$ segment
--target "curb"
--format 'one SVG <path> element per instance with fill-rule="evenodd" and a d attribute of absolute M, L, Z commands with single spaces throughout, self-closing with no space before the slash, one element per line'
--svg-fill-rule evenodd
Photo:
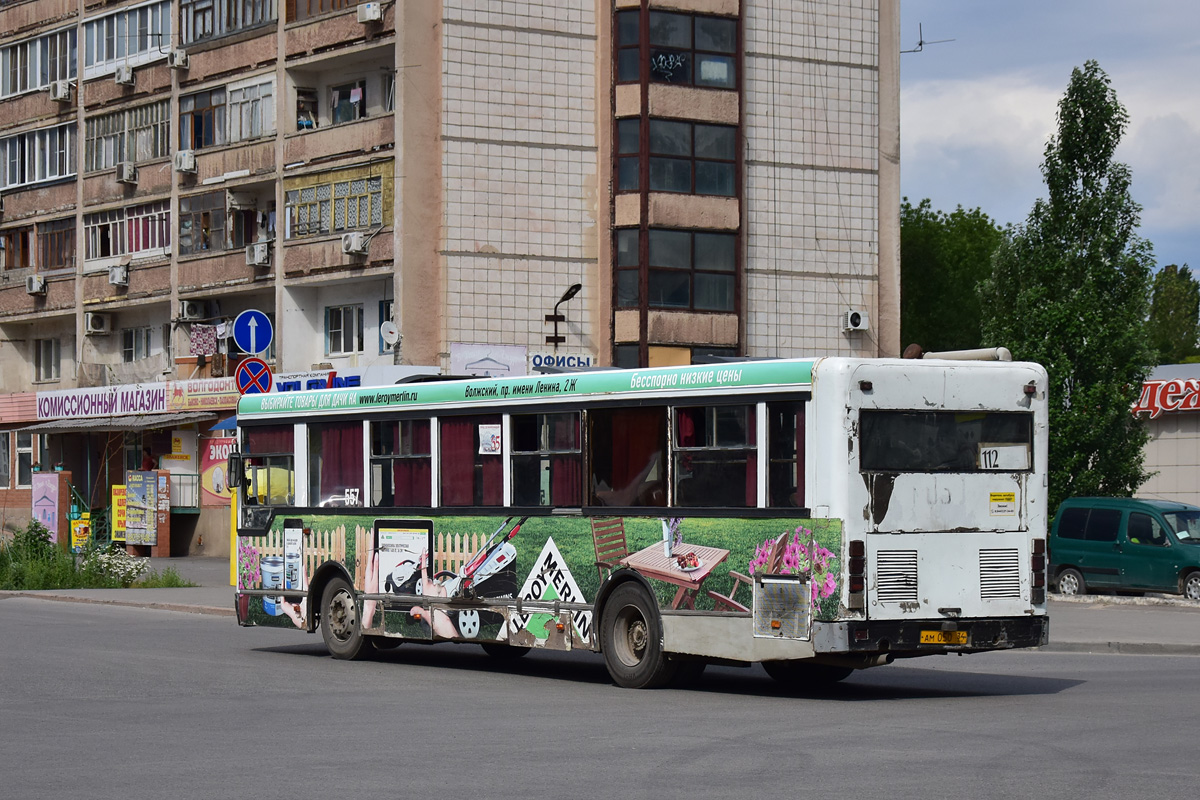
<path fill-rule="evenodd" d="M 235 610 L 231 608 L 157 602 L 142 602 L 130 600 L 93 598 L 89 598 L 16 591 L 2 591 L 0 595 L 0 599 L 18 597 L 61 602 L 69 602 L 141 608 L 218 616 L 235 616 Z"/>
<path fill-rule="evenodd" d="M 1150 655 L 1200 655 L 1200 645 L 1176 644 L 1116 642 L 1098 643 L 1076 642 L 1058 642 L 1038 648 L 1043 652 L 1107 654 Z"/>

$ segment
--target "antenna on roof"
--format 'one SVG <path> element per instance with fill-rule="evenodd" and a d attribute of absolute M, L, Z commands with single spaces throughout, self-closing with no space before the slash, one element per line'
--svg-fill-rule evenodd
<path fill-rule="evenodd" d="M 955 41 L 955 39 L 931 40 L 924 40 L 923 35 L 923 28 L 921 23 L 919 23 L 919 35 L 917 44 L 913 49 L 899 51 L 902 53 L 918 53 L 923 51 L 925 45 Z"/>

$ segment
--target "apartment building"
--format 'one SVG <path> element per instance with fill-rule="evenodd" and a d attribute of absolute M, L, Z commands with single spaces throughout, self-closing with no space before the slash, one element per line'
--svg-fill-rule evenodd
<path fill-rule="evenodd" d="M 206 442 L 228 435 L 211 424 L 230 413 L 238 393 L 231 377 L 244 354 L 229 337 L 230 323 L 242 310 L 259 309 L 274 321 L 274 341 L 261 355 L 283 375 L 359 374 L 392 366 L 512 374 L 551 365 L 660 365 L 712 355 L 897 354 L 899 315 L 899 9 L 896 0 L 403 0 L 357 3 L 346 0 L 157 0 L 150 2 L 10 0 L 0 6 L 0 257 L 0 526 L 29 515 L 35 466 L 69 469 L 86 507 L 105 509 L 124 469 L 136 469 L 145 448 L 199 471 Z M 175 553 L 217 540 L 229 517 L 217 504 L 180 521 Z"/>

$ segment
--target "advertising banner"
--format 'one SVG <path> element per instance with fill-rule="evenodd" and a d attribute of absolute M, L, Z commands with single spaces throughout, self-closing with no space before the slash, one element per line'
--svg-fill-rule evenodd
<path fill-rule="evenodd" d="M 126 542 L 126 485 L 113 485 L 111 493 L 111 504 L 110 536 L 113 542 Z"/>
<path fill-rule="evenodd" d="M 228 487 L 227 462 L 229 455 L 236 443 L 236 437 L 215 437 L 201 440 L 200 480 L 201 484 L 201 507 L 229 506 L 232 494 Z"/>
<path fill-rule="evenodd" d="M 32 516 L 49 531 L 52 542 L 58 542 L 59 524 L 59 477 L 57 473 L 35 472 L 32 476 Z"/>
<path fill-rule="evenodd" d="M 157 474 L 153 471 L 131 471 L 126 472 L 126 543 L 134 545 L 157 545 Z"/>

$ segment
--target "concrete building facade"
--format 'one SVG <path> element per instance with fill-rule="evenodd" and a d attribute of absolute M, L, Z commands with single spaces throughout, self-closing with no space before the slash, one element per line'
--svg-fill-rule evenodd
<path fill-rule="evenodd" d="M 202 446 L 209 424 L 236 399 L 231 377 L 245 355 L 227 335 L 238 312 L 259 308 L 274 321 L 274 343 L 262 356 L 279 373 L 337 373 L 400 364 L 457 372 L 488 361 L 511 373 L 549 364 L 633 366 L 684 363 L 704 356 L 897 355 L 899 350 L 899 10 L 896 0 L 793 3 L 764 0 L 303 0 L 100 2 L 96 0 L 11 0 L 0 3 L 0 243 L 0 370 L 5 377 L 0 408 L 8 471 L 0 471 L 0 507 L 27 510 L 31 465 L 66 462 L 94 504 L 103 505 L 102 474 L 119 475 L 147 440 L 163 451 L 177 429 L 197 431 Z M 212 381 L 209 406 L 178 404 L 152 419 L 79 422 L 66 434 L 61 419 L 39 415 L 37 398 L 45 393 L 165 383 L 170 396 L 185 381 Z M 63 438 L 97 434 L 93 453 L 69 455 Z M 197 532 L 228 526 L 218 512 L 201 509 Z"/>

